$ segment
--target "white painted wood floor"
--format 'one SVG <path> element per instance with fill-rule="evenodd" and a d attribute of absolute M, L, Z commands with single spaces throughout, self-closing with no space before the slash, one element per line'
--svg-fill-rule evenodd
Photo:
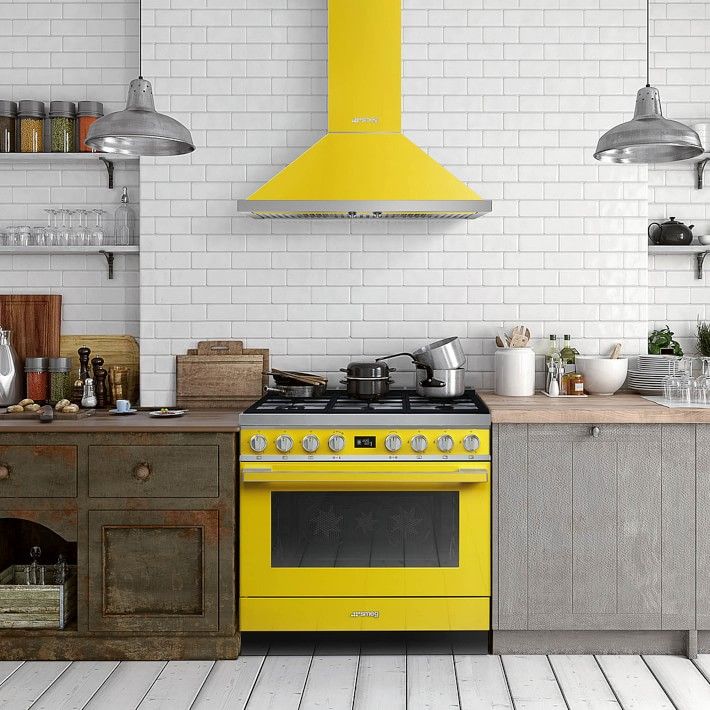
<path fill-rule="evenodd" d="M 279 647 L 232 661 L 172 662 L 0 662 L 0 709 L 9 710 L 204 710 L 440 710 L 705 710 L 710 709 L 710 655 L 702 655 L 694 662 L 678 656 L 489 656 L 458 654 L 426 654 L 421 649 L 358 647 L 336 649 L 322 645 L 314 647 Z"/>

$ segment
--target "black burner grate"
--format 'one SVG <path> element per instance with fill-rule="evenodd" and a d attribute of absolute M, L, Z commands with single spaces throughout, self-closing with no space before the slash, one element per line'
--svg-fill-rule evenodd
<path fill-rule="evenodd" d="M 465 391 L 460 397 L 439 400 L 422 397 L 410 390 L 392 390 L 378 400 L 366 401 L 349 397 L 345 391 L 337 390 L 328 391 L 323 397 L 308 399 L 293 399 L 270 393 L 249 407 L 244 413 L 251 414 L 302 414 L 306 413 L 359 414 L 467 414 L 488 413 L 488 409 L 474 390 L 470 389 Z"/>

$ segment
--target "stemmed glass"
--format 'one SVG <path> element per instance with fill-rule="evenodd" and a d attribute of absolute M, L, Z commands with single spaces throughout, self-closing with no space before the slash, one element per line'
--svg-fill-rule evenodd
<path fill-rule="evenodd" d="M 58 228 L 57 232 L 56 241 L 58 246 L 69 246 L 72 240 L 71 219 L 71 214 L 69 210 L 65 209 L 61 209 L 57 212 L 61 215 L 61 223 Z M 67 224 L 67 217 L 69 217 L 69 224 Z"/>
<path fill-rule="evenodd" d="M 87 225 L 87 221 L 88 211 L 84 209 L 78 209 L 73 212 L 78 214 L 78 224 L 74 229 L 74 244 L 77 246 L 89 246 L 91 231 Z"/>
<path fill-rule="evenodd" d="M 102 223 L 102 216 L 105 212 L 105 210 L 99 209 L 94 209 L 92 210 L 95 215 L 95 225 L 90 232 L 91 245 L 102 246 L 107 243 L 105 230 Z"/>
<path fill-rule="evenodd" d="M 703 405 L 710 404 L 710 358 L 703 357 L 699 359 L 701 366 L 701 374 L 694 380 L 693 387 L 693 402 Z"/>
<path fill-rule="evenodd" d="M 57 240 L 57 225 L 56 220 L 57 210 L 48 208 L 44 210 L 47 212 L 47 224 L 44 230 L 44 240 L 46 246 L 53 246 Z"/>

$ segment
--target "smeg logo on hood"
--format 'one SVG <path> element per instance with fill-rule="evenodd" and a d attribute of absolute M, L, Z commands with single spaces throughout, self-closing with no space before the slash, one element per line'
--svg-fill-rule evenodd
<path fill-rule="evenodd" d="M 373 117 L 366 116 L 362 117 L 353 117 L 351 120 L 352 123 L 357 124 L 376 124 L 379 122 L 379 118 L 375 116 Z"/>

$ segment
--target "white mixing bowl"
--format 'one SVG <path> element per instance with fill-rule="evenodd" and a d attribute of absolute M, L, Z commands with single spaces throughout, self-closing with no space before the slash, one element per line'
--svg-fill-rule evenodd
<path fill-rule="evenodd" d="M 577 356 L 575 360 L 576 368 L 584 377 L 584 389 L 588 394 L 609 396 L 614 394 L 625 382 L 628 368 L 628 358 L 622 358 L 612 359 L 607 357 L 591 356 Z"/>

